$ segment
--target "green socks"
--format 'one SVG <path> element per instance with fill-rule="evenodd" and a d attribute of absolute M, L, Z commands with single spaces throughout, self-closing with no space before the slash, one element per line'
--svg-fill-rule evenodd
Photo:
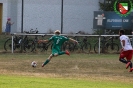
<path fill-rule="evenodd" d="M 48 62 L 49 63 L 50 60 L 47 59 L 44 63 L 45 66 Z"/>
<path fill-rule="evenodd" d="M 44 65 L 48 64 L 50 60 L 48 59 L 44 62 L 43 66 Z M 63 52 L 59 52 L 58 55 L 60 55 L 65 54 L 64 50 Z"/>
<path fill-rule="evenodd" d="M 59 52 L 58 55 L 60 55 L 65 54 L 64 50 L 63 52 Z"/>

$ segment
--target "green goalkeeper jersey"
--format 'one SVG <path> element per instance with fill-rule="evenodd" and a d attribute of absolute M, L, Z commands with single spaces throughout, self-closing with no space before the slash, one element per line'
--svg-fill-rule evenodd
<path fill-rule="evenodd" d="M 61 51 L 61 46 L 62 46 L 64 42 L 69 40 L 69 38 L 64 36 L 59 35 L 56 35 L 52 36 L 50 39 L 49 37 L 49 41 L 52 41 L 53 43 L 52 50 L 52 54 L 57 53 Z"/>

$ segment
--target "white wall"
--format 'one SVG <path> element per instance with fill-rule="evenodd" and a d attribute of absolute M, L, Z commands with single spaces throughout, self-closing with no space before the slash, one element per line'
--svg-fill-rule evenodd
<path fill-rule="evenodd" d="M 13 33 L 17 31 L 17 27 L 18 27 L 17 23 L 19 22 L 17 22 L 18 16 L 18 10 L 19 12 L 18 7 L 18 0 L 8 0 L 8 2 L 7 6 L 8 4 L 7 9 L 8 7 L 7 12 L 7 17 L 10 17 L 12 22 L 14 22 L 14 23 L 11 27 L 11 33 Z"/>
<path fill-rule="evenodd" d="M 61 29 L 61 1 L 63 0 L 24 0 L 24 26 L 23 30 L 27 30 L 27 31 L 33 28 L 33 29 L 38 28 L 39 32 L 42 33 L 48 32 L 49 30 L 53 30 L 53 31 L 57 29 Z M 64 7 L 63 11 L 64 11 L 63 29 L 63 33 L 68 33 L 72 32 L 74 33 L 78 31 L 83 31 L 88 33 L 92 33 L 91 27 L 92 29 L 93 25 L 93 11 L 97 11 L 99 9 L 98 2 L 100 0 L 64 0 Z M 2 20 L 6 20 L 8 18 L 6 17 L 11 17 L 12 19 L 15 23 L 12 27 L 12 32 L 21 32 L 21 12 L 22 0 L 4 0 L 0 0 L 1 3 L 3 1 L 4 9 L 4 19 Z M 3 26 L 3 30 L 4 32 L 5 21 L 3 21 L 4 25 Z M 7 5 L 7 9 L 5 8 Z"/>
<path fill-rule="evenodd" d="M 98 0 L 65 0 L 64 3 L 64 32 L 68 32 L 70 31 L 75 32 L 80 31 L 78 30 L 84 31 L 88 33 L 92 33 L 91 27 L 92 29 L 93 27 L 93 11 L 97 11 L 99 9 L 98 4 Z"/>
<path fill-rule="evenodd" d="M 37 4 L 35 0 L 35 3 L 31 1 L 30 3 L 30 1 L 25 4 L 24 15 L 24 25 L 26 31 L 27 29 L 30 30 L 30 28 L 38 28 L 39 32 L 44 32 L 42 33 L 48 32 L 51 28 L 52 30 L 59 29 L 60 29 L 61 21 L 60 22 L 61 18 L 61 0 L 37 0 L 41 2 L 40 3 L 38 2 Z"/>

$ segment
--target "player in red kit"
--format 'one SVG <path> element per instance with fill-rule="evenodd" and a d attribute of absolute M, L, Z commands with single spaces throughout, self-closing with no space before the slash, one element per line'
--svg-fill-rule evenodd
<path fill-rule="evenodd" d="M 127 70 L 130 66 L 130 68 L 129 72 L 132 72 L 133 70 L 132 64 L 131 59 L 132 61 L 132 55 L 133 49 L 131 45 L 129 37 L 125 35 L 125 31 L 124 30 L 120 30 L 119 33 L 120 37 L 120 41 L 122 48 L 120 54 L 119 61 L 126 64 L 126 68 Z M 125 58 L 127 59 L 124 59 Z"/>

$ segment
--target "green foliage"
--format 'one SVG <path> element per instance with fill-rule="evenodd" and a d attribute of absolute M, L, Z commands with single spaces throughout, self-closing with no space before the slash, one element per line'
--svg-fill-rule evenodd
<path fill-rule="evenodd" d="M 10 37 L 12 36 L 8 35 L 1 34 L 0 37 L 0 50 L 4 50 L 4 45 L 5 41 L 9 38 L 12 38 Z"/>
<path fill-rule="evenodd" d="M 103 3 L 99 2 L 100 10 L 107 11 L 114 11 L 114 5 L 116 1 L 116 0 L 104 0 L 104 2 Z M 118 1 L 122 2 L 120 1 L 125 2 L 131 3 L 129 2 L 131 1 L 133 4 L 133 0 L 118 0 Z"/>
<path fill-rule="evenodd" d="M 105 32 L 104 31 L 103 29 L 93 29 L 93 35 L 101 35 Z"/>

